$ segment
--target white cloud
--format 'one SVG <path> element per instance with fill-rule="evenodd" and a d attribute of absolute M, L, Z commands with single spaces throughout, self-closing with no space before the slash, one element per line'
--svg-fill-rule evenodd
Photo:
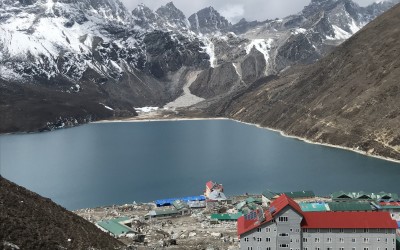
<path fill-rule="evenodd" d="M 240 4 L 234 4 L 236 5 L 231 5 L 227 6 L 219 11 L 221 15 L 225 17 L 229 22 L 234 23 L 238 22 L 241 18 L 243 18 L 245 10 L 244 11 L 244 6 Z"/>

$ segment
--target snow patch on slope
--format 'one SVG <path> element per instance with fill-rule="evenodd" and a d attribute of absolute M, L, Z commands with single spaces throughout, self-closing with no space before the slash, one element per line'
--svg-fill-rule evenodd
<path fill-rule="evenodd" d="M 332 26 L 334 30 L 335 37 L 326 36 L 328 37 L 325 37 L 329 40 L 345 40 L 351 37 L 352 35 L 339 27 L 335 25 L 332 25 Z"/>
<path fill-rule="evenodd" d="M 203 42 L 205 43 L 205 47 L 202 47 L 203 51 L 209 55 L 210 59 L 210 65 L 213 69 L 216 65 L 215 47 L 211 40 L 207 38 L 205 38 Z"/>
<path fill-rule="evenodd" d="M 249 54 L 253 48 L 254 48 L 263 54 L 265 59 L 266 64 L 268 65 L 269 59 L 269 53 L 271 49 L 271 44 L 272 46 L 273 39 L 253 39 L 250 44 L 246 47 L 246 53 Z"/>

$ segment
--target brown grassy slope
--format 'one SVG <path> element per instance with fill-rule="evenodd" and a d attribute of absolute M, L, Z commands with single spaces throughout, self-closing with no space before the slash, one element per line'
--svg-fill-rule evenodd
<path fill-rule="evenodd" d="M 400 160 L 400 8 L 400 4 L 396 6 L 373 21 L 323 59 L 313 65 L 293 68 L 281 74 L 279 78 L 246 93 L 238 95 L 231 100 L 218 104 L 219 108 L 211 107 L 212 113 L 281 130 L 289 134 L 307 138 L 315 141 L 355 148 L 368 152 Z"/>
<path fill-rule="evenodd" d="M 22 249 L 86 249 L 90 248 L 101 249 L 114 249 L 122 247 L 122 243 L 113 238 L 82 218 L 70 212 L 59 206 L 50 200 L 42 197 L 24 188 L 12 183 L 0 176 L 0 250 L 3 246 L 3 242 L 7 242 L 15 244 Z M 70 243 L 67 239 L 71 239 Z"/>

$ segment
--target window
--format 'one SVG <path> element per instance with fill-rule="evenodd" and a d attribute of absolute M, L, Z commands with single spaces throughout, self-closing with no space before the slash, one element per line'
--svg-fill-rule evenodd
<path fill-rule="evenodd" d="M 381 240 L 381 238 L 377 238 L 377 242 L 380 242 Z"/>
<path fill-rule="evenodd" d="M 356 233 L 358 231 L 355 229 L 353 229 L 353 233 Z"/>
<path fill-rule="evenodd" d="M 303 250 L 308 250 L 308 248 L 307 247 L 303 247 Z"/>
<path fill-rule="evenodd" d="M 327 250 L 333 250 L 333 248 L 331 247 L 327 247 Z"/>
<path fill-rule="evenodd" d="M 280 233 L 279 236 L 288 236 L 288 234 L 286 233 Z"/>
<path fill-rule="evenodd" d="M 303 232 L 308 232 L 308 229 L 307 228 L 303 228 Z"/>
<path fill-rule="evenodd" d="M 344 247 L 340 247 L 339 250 L 344 250 Z"/>
<path fill-rule="evenodd" d="M 257 232 L 261 232 L 262 229 L 261 228 L 257 228 Z"/>
<path fill-rule="evenodd" d="M 279 244 L 279 247 L 283 248 L 287 248 L 290 246 L 287 244 Z"/>
<path fill-rule="evenodd" d="M 319 233 L 320 231 L 320 229 L 316 229 L 316 232 Z"/>
<path fill-rule="evenodd" d="M 344 233 L 344 229 L 339 229 L 340 234 L 341 233 Z"/>
<path fill-rule="evenodd" d="M 244 238 L 244 241 L 247 242 L 249 241 L 249 238 L 245 237 L 247 238 Z"/>
<path fill-rule="evenodd" d="M 271 250 L 271 247 L 267 247 L 266 250 Z"/>
<path fill-rule="evenodd" d="M 290 228 L 290 232 L 293 232 L 293 230 L 294 229 Z"/>
<path fill-rule="evenodd" d="M 320 241 L 320 239 L 319 238 L 315 238 L 315 241 L 313 242 L 319 243 Z"/>
<path fill-rule="evenodd" d="M 279 222 L 287 222 L 288 221 L 288 217 L 284 216 L 280 216 L 278 219 Z"/>
<path fill-rule="evenodd" d="M 253 250 L 253 248 L 251 247 L 246 248 L 249 250 Z"/>
<path fill-rule="evenodd" d="M 327 238 L 327 243 L 332 243 L 332 238 Z"/>
<path fill-rule="evenodd" d="M 266 232 L 271 232 L 271 228 L 266 228 Z"/>
<path fill-rule="evenodd" d="M 271 238 L 266 238 L 266 242 L 271 242 Z"/>
<path fill-rule="evenodd" d="M 369 248 L 367 247 L 362 248 L 365 250 L 369 250 Z"/>
<path fill-rule="evenodd" d="M 339 238 L 339 242 L 341 243 L 344 243 L 344 238 Z"/>
<path fill-rule="evenodd" d="M 356 243 L 356 238 L 352 238 L 352 243 Z"/>
<path fill-rule="evenodd" d="M 296 229 L 296 232 L 300 232 L 300 229 Z"/>
<path fill-rule="evenodd" d="M 332 229 L 328 229 L 328 232 L 331 233 L 332 233 Z"/>
<path fill-rule="evenodd" d="M 352 250 L 356 250 L 356 247 L 352 247 Z"/>
<path fill-rule="evenodd" d="M 365 233 L 369 233 L 369 229 L 363 229 L 364 234 Z"/>
<path fill-rule="evenodd" d="M 307 238 L 303 238 L 303 242 L 307 242 Z"/>
<path fill-rule="evenodd" d="M 369 238 L 364 238 L 363 241 L 365 243 L 369 243 Z"/>
<path fill-rule="evenodd" d="M 257 238 L 257 242 L 261 242 L 263 240 L 261 238 Z"/>

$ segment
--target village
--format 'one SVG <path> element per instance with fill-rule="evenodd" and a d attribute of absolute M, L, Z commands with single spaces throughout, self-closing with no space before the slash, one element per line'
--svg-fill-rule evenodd
<path fill-rule="evenodd" d="M 205 186 L 204 195 L 163 199 L 149 203 L 145 203 L 77 210 L 74 212 L 126 244 L 129 249 L 161 249 L 165 248 L 176 249 L 243 249 L 250 250 L 267 249 L 320 250 L 324 249 L 353 250 L 398 250 L 400 246 L 400 200 L 397 194 L 381 192 L 377 193 L 335 191 L 328 197 L 318 197 L 311 191 L 281 192 L 266 190 L 259 195 L 246 194 L 230 197 L 225 196 L 223 185 L 209 180 Z"/>

